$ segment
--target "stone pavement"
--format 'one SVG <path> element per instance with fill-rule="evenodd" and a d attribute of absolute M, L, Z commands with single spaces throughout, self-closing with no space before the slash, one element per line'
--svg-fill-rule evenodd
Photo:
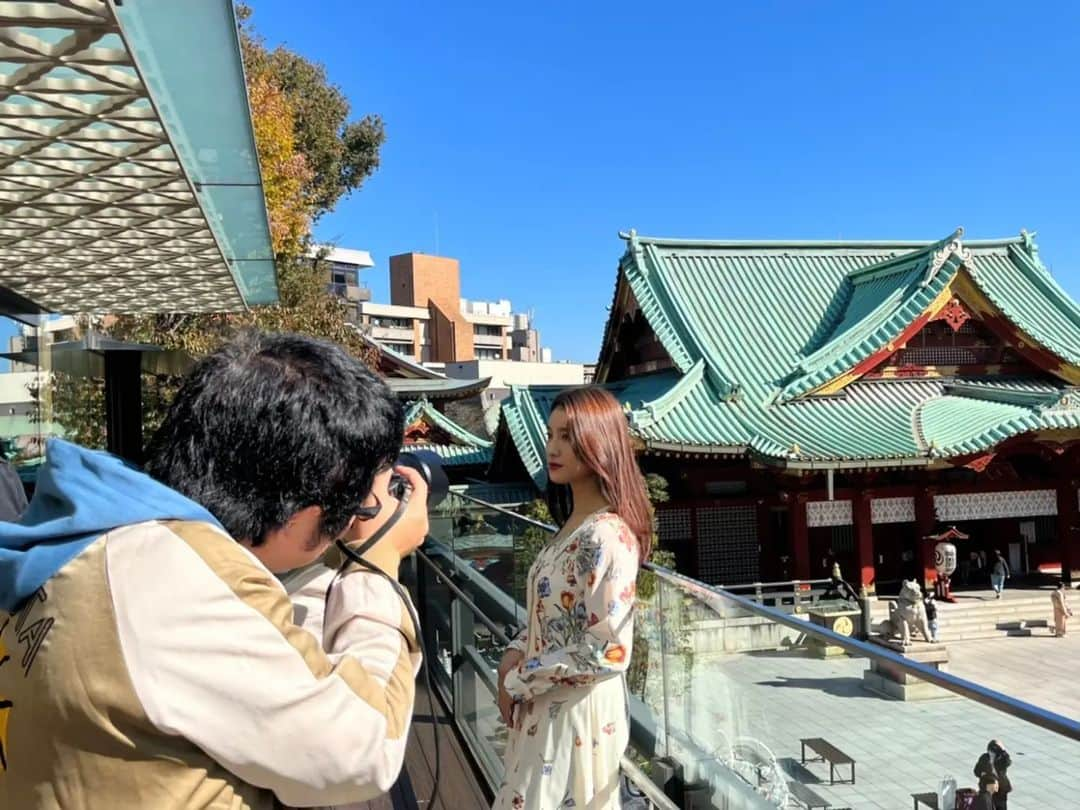
<path fill-rule="evenodd" d="M 1076 781 L 1080 745 L 961 697 L 909 704 L 876 696 L 862 688 L 862 673 L 868 662 L 844 657 L 820 661 L 796 651 L 725 654 L 695 660 L 687 691 L 669 702 L 669 723 L 710 747 L 723 748 L 740 741 L 766 747 L 774 756 L 836 806 L 860 810 L 901 810 L 912 806 L 910 793 L 933 791 L 942 777 L 951 774 L 962 787 L 974 785 L 973 765 L 991 738 L 1000 738 L 1014 756 L 1012 810 L 1065 810 L 1080 807 L 1080 786 Z M 1075 641 L 1033 637 L 969 643 L 959 654 L 958 673 L 970 678 L 995 669 L 994 661 L 1002 661 L 996 684 L 981 676 L 973 679 L 1028 699 L 1065 694 L 1080 672 L 1080 647 Z M 856 759 L 856 785 L 828 785 L 828 768 L 818 764 L 798 765 L 801 737 L 823 737 Z M 1045 700 L 1032 700 L 1061 713 L 1065 708 Z M 1019 664 L 1026 659 L 1026 676 Z M 1075 705 L 1076 695 L 1065 695 Z M 663 708 L 653 703 L 660 717 Z"/>
<path fill-rule="evenodd" d="M 1058 639 L 1047 634 L 980 641 L 949 643 L 950 673 L 1074 719 L 1080 719 L 1080 618 L 1073 618 L 1068 636 Z M 1074 596 L 1073 602 L 1080 603 Z"/>

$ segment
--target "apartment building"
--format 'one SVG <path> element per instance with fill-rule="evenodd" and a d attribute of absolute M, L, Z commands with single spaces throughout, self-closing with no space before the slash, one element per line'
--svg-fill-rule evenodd
<path fill-rule="evenodd" d="M 509 360 L 535 362 L 550 360 L 550 352 L 541 347 L 539 333 L 532 327 L 530 315 L 513 312 L 510 300 L 480 301 L 461 298 L 460 263 L 456 259 L 417 253 L 408 253 L 390 257 L 390 304 L 362 301 L 357 303 L 358 321 L 374 339 L 393 351 L 423 363 L 442 364 L 481 360 Z"/>
<path fill-rule="evenodd" d="M 308 256 L 313 260 L 324 275 L 328 290 L 347 304 L 349 309 L 348 318 L 355 323 L 360 323 L 358 305 L 371 300 L 371 291 L 360 279 L 360 275 L 363 270 L 375 267 L 370 252 L 363 250 L 335 247 L 331 245 L 313 245 L 308 252 Z"/>

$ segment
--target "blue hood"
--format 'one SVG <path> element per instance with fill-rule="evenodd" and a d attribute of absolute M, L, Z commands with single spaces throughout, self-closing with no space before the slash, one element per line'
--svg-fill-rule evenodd
<path fill-rule="evenodd" d="M 17 523 L 0 522 L 0 611 L 11 612 L 98 537 L 114 528 L 154 520 L 189 520 L 221 525 L 205 508 L 153 479 L 135 467 L 108 453 L 89 450 L 54 438 L 47 443 L 46 461 L 40 469 L 33 499 Z"/>

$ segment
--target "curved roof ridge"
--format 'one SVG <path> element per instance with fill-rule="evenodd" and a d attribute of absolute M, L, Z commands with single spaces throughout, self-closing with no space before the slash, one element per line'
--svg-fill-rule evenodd
<path fill-rule="evenodd" d="M 780 394 L 782 401 L 805 394 L 853 369 L 868 358 L 885 348 L 921 315 L 926 312 L 946 289 L 961 267 L 971 263 L 971 255 L 956 238 L 940 250 L 934 250 L 940 243 L 906 257 L 906 272 L 902 277 L 899 271 L 888 275 L 900 277 L 893 294 L 881 296 L 880 290 L 874 293 L 882 298 L 877 305 L 841 333 L 836 334 L 799 362 Z"/>
<path fill-rule="evenodd" d="M 955 252 L 963 251 L 960 241 L 963 234 L 963 228 L 958 228 L 950 235 L 936 242 L 927 244 L 920 249 L 907 253 L 898 255 L 885 260 L 856 269 L 850 272 L 847 277 L 855 285 L 861 284 L 871 280 L 896 273 L 905 272 L 904 266 L 912 260 L 919 258 L 931 252 L 939 254 L 942 262 L 948 257 L 944 251 Z"/>
<path fill-rule="evenodd" d="M 725 240 L 646 236 L 632 230 L 618 233 L 620 238 L 629 242 L 635 240 L 642 244 L 682 247 L 766 249 L 872 249 L 916 249 L 929 247 L 940 243 L 932 240 L 844 240 L 840 239 L 804 240 Z M 1026 239 L 1022 236 L 994 239 L 985 239 L 964 241 L 968 247 L 1000 247 L 1023 244 Z"/>
<path fill-rule="evenodd" d="M 666 313 L 670 303 L 662 300 L 650 280 L 650 276 L 655 276 L 646 265 L 646 258 L 639 244 L 632 239 L 623 260 L 620 264 L 620 270 L 624 273 L 637 302 L 657 338 L 680 370 L 684 371 L 692 365 L 690 353 L 677 326 Z"/>
<path fill-rule="evenodd" d="M 464 445 L 480 448 L 489 448 L 493 446 L 492 442 L 477 435 L 463 427 L 435 408 L 426 397 L 422 397 L 409 405 L 406 410 L 407 419 L 406 424 L 410 424 L 420 417 L 430 419 L 433 424 L 460 441 Z"/>
<path fill-rule="evenodd" d="M 710 380 L 719 390 L 723 396 L 729 396 L 735 393 L 740 386 L 715 355 L 707 350 L 693 330 L 684 327 L 691 321 L 681 301 L 664 287 L 663 260 L 653 245 L 645 245 L 644 254 L 655 270 L 653 277 L 657 280 L 656 287 L 663 292 L 663 296 L 677 317 L 669 320 L 673 329 L 678 335 L 687 355 L 686 367 L 679 369 L 685 372 L 689 372 L 694 360 L 694 354 L 705 363 L 705 370 Z"/>
<path fill-rule="evenodd" d="M 703 379 L 705 370 L 705 363 L 704 359 L 699 359 L 673 386 L 651 402 L 646 403 L 631 412 L 630 416 L 632 428 L 643 428 L 660 420 L 692 389 Z"/>

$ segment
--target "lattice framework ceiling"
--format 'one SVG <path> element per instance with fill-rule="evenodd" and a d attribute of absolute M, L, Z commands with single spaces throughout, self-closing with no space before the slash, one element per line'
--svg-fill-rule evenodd
<path fill-rule="evenodd" d="M 55 0 L 51 2 L 0 3 L 0 283 L 50 310 L 61 312 L 229 311 L 245 306 L 226 260 L 159 117 L 109 4 L 100 0 Z"/>

